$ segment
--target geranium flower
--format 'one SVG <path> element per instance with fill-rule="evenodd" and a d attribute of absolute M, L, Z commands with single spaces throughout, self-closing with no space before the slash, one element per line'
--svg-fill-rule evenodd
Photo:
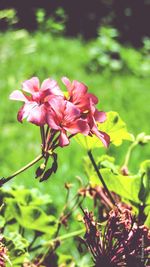
<path fill-rule="evenodd" d="M 97 104 L 98 102 L 98 98 L 94 95 L 90 93 L 86 92 L 88 91 L 88 87 L 84 84 L 80 82 L 75 80 L 71 83 L 71 82 L 67 77 L 63 77 L 62 80 L 62 81 L 65 85 L 67 89 L 69 94 L 69 98 L 68 100 L 78 107 L 82 113 L 83 112 L 88 111 L 90 108 L 90 102 L 91 100 L 93 104 Z"/>
<path fill-rule="evenodd" d="M 85 135 L 88 135 L 90 130 L 87 121 L 82 119 L 80 116 L 81 114 L 79 109 L 72 103 L 68 101 L 63 99 L 63 97 L 59 96 L 55 97 L 52 97 L 49 103 L 50 106 L 49 111 L 47 114 L 47 122 L 50 128 L 57 131 L 60 131 L 59 141 L 59 145 L 62 147 L 68 145 L 69 143 L 69 139 L 67 135 L 67 131 L 71 134 L 76 134 L 80 132 L 81 133 Z"/>
<path fill-rule="evenodd" d="M 40 83 L 38 77 L 34 77 L 22 83 L 22 92 L 18 90 L 13 91 L 10 96 L 10 99 L 13 100 L 23 101 L 25 103 L 20 109 L 17 117 L 20 122 L 25 118 L 27 118 L 27 122 L 28 121 L 39 126 L 43 126 L 46 122 L 47 104 L 50 96 L 53 95 L 63 95 L 56 81 L 50 78 L 43 81 L 43 82 L 40 88 Z M 24 93 L 29 93 L 27 94 Z"/>
<path fill-rule="evenodd" d="M 103 142 L 104 146 L 108 146 L 110 142 L 110 138 L 107 134 L 103 132 L 98 130 L 97 123 L 103 123 L 106 119 L 106 113 L 101 111 L 98 111 L 95 106 L 98 102 L 98 98 L 94 95 L 87 92 L 88 88 L 85 84 L 82 83 L 75 80 L 71 83 L 71 82 L 68 78 L 64 77 L 63 76 L 62 80 L 64 84 L 65 84 L 69 94 L 69 96 L 68 100 L 74 104 L 74 105 L 80 109 L 82 116 L 82 118 L 87 119 L 90 129 L 90 135 L 95 135 Z"/>

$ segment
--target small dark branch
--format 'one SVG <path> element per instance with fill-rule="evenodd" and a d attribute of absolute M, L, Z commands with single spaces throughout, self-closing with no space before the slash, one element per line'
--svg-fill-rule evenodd
<path fill-rule="evenodd" d="M 112 204 L 118 208 L 117 204 L 114 200 L 104 180 L 95 161 L 91 151 L 90 149 L 88 152 L 88 155 L 95 170 L 105 190 L 112 203 Z"/>
<path fill-rule="evenodd" d="M 48 151 L 55 136 L 56 132 L 55 130 L 49 130 L 49 132 L 48 132 L 45 146 L 45 151 L 47 152 Z"/>
<path fill-rule="evenodd" d="M 41 126 L 40 129 L 41 136 L 42 144 L 42 149 L 45 149 L 45 133 L 44 126 Z"/>

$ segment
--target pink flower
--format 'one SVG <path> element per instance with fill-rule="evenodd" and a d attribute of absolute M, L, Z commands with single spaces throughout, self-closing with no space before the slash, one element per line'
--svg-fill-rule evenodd
<path fill-rule="evenodd" d="M 82 118 L 87 120 L 90 128 L 90 135 L 94 134 L 103 142 L 104 146 L 108 146 L 110 142 L 110 138 L 107 134 L 103 132 L 98 130 L 97 123 L 103 123 L 106 119 L 106 113 L 101 111 L 98 111 L 95 107 L 95 106 L 98 102 L 98 100 L 96 96 L 87 92 L 88 89 L 86 85 L 75 80 L 71 83 L 69 79 L 63 76 L 62 80 L 65 85 L 66 85 L 69 95 L 69 101 L 71 101 L 75 106 L 79 108 L 82 114 Z"/>
<path fill-rule="evenodd" d="M 66 100 L 65 101 L 63 97 L 60 96 L 56 96 L 58 97 L 52 97 L 49 103 L 50 105 L 49 112 L 47 115 L 47 122 L 50 128 L 51 128 L 57 131 L 60 131 L 59 140 L 59 144 L 61 147 L 65 146 L 69 144 L 69 139 L 67 135 L 67 131 L 71 134 L 76 134 L 80 132 L 81 133 L 85 135 L 88 135 L 90 129 L 86 120 L 82 119 L 80 116 L 81 114 L 79 109 L 72 103 Z"/>
<path fill-rule="evenodd" d="M 104 132 L 100 131 L 98 128 L 98 123 L 102 123 L 105 122 L 106 118 L 106 113 L 102 111 L 98 111 L 95 107 L 91 101 L 91 107 L 89 112 L 87 116 L 87 118 L 90 128 L 90 134 L 93 135 L 93 134 L 95 135 L 101 140 L 105 147 L 109 147 L 108 146 L 110 142 L 110 136 Z"/>
<path fill-rule="evenodd" d="M 13 91 L 10 96 L 10 99 L 14 100 L 23 101 L 24 105 L 20 108 L 17 118 L 21 123 L 24 118 L 27 118 L 27 121 L 40 126 L 44 125 L 46 123 L 47 105 L 47 104 L 49 100 L 52 95 L 63 95 L 56 81 L 50 78 L 43 81 L 43 82 L 40 88 L 40 85 L 38 77 L 34 77 L 22 83 L 22 92 L 18 90 Z M 25 94 L 25 92 L 27 93 L 29 94 Z"/>
<path fill-rule="evenodd" d="M 81 112 L 85 112 L 85 111 L 89 110 L 90 106 L 90 102 L 91 100 L 93 104 L 97 104 L 98 102 L 98 101 L 97 97 L 92 94 L 91 94 L 87 92 L 88 88 L 85 84 L 82 83 L 75 80 L 71 83 L 69 79 L 63 76 L 62 81 L 65 84 L 69 94 L 69 101 L 71 102 L 79 108 Z"/>

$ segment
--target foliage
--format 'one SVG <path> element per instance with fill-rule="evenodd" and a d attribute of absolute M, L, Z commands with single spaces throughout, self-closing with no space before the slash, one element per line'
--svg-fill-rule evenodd
<path fill-rule="evenodd" d="M 132 153 L 132 160 L 129 160 L 128 167 L 129 174 L 126 176 L 122 169 L 125 152 L 127 148 L 129 139 L 132 139 L 123 121 L 127 121 L 128 129 L 135 134 L 141 130 L 147 132 L 148 128 L 149 112 L 147 108 L 146 102 L 149 96 L 149 78 L 143 79 L 135 71 L 126 73 L 120 70 L 116 72 L 116 75 L 111 76 L 106 73 L 92 72 L 89 74 L 85 68 L 89 61 L 89 47 L 92 47 L 92 42 L 87 44 L 78 39 L 73 40 L 60 37 L 52 36 L 48 31 L 43 34 L 39 31 L 33 34 L 29 34 L 26 30 L 17 30 L 0 34 L 0 56 L 2 67 L 0 70 L 1 92 L 1 103 L 0 108 L 1 116 L 0 120 L 1 126 L 0 154 L 1 166 L 1 175 L 7 175 L 32 159 L 39 151 L 39 136 L 36 127 L 33 130 L 26 124 L 16 126 L 16 122 L 15 115 L 18 108 L 18 105 L 8 103 L 8 96 L 12 89 L 19 88 L 21 81 L 35 75 L 39 75 L 42 80 L 46 76 L 51 76 L 57 78 L 65 74 L 73 79 L 77 77 L 80 81 L 85 81 L 93 93 L 96 93 L 102 102 L 101 108 L 105 110 L 117 110 L 121 116 L 113 112 L 108 112 L 108 120 L 104 124 L 111 137 L 112 143 L 114 143 L 107 152 L 108 156 L 99 157 L 103 152 L 100 146 L 94 152 L 97 157 L 96 160 L 104 177 L 106 183 L 110 189 L 118 193 L 125 202 L 130 203 L 137 214 L 144 209 L 143 217 L 146 225 L 150 226 L 149 172 L 148 147 L 144 145 L 142 134 L 137 144 L 143 144 L 136 151 Z M 9 251 L 9 256 L 15 267 L 24 261 L 31 263 L 29 266 L 36 266 L 34 261 L 39 254 L 47 251 L 42 246 L 42 252 L 40 250 L 30 251 L 32 247 L 31 243 L 35 232 L 37 237 L 35 244 L 42 244 L 54 238 L 58 224 L 58 214 L 62 209 L 62 204 L 66 195 L 64 188 L 64 182 L 70 183 L 74 180 L 72 187 L 72 194 L 77 192 L 78 188 L 78 183 L 83 183 L 82 186 L 87 182 L 82 165 L 82 157 L 85 152 L 83 149 L 77 150 L 77 144 L 73 141 L 70 149 L 59 149 L 59 166 L 57 174 L 44 184 L 39 184 L 33 177 L 33 170 L 19 177 L 14 182 L 14 184 L 23 184 L 27 188 L 11 188 L 11 184 L 1 190 L 1 203 L 6 203 L 1 212 L 0 223 L 0 227 L 5 238 L 7 247 Z M 89 267 L 91 263 L 87 255 L 81 259 L 81 255 L 78 253 L 74 242 L 68 240 L 63 242 L 63 246 L 54 251 L 53 262 L 57 265 L 76 266 L 74 262 L 76 261 L 77 266 Z M 86 161 L 86 169 L 93 185 L 100 183 L 88 160 Z M 76 209 L 70 220 L 70 224 L 67 233 L 71 229 L 76 230 L 80 224 L 77 222 L 78 212 Z M 141 52 L 146 59 L 149 49 L 149 43 L 147 39 Z M 89 200 L 85 199 L 85 207 L 89 205 Z M 40 188 L 40 192 L 33 189 L 34 187 Z M 104 131 L 101 124 L 99 129 Z M 76 174 L 79 179 L 74 179 Z M 132 50 L 129 49 L 132 57 Z M 140 53 L 134 50 L 135 54 Z M 127 142 L 122 142 L 124 138 Z M 138 59 L 135 65 L 138 65 Z M 49 194 L 46 197 L 45 192 Z M 135 142 L 136 138 L 132 140 Z M 38 216 L 37 220 L 34 219 Z"/>
<path fill-rule="evenodd" d="M 38 190 L 34 189 L 30 190 L 29 190 L 22 187 L 18 188 L 7 189 L 1 189 L 0 196 L 1 205 L 3 206 L 1 213 L 1 230 L 5 238 L 5 243 L 10 253 L 9 257 L 11 262 L 12 262 L 13 266 L 18 266 L 27 259 L 30 259 L 29 254 L 32 250 L 32 246 L 35 247 L 40 244 L 44 242 L 44 240 L 49 240 L 53 238 L 56 232 L 57 226 L 57 220 L 53 214 L 54 210 L 51 199 L 48 195 L 43 196 Z M 36 240 L 39 236 L 38 244 Z"/>
<path fill-rule="evenodd" d="M 145 213 L 145 224 L 150 227 L 149 221 L 150 201 L 150 190 L 149 192 L 150 184 L 150 160 L 145 160 L 140 164 L 138 172 L 134 174 L 129 171 L 127 165 L 120 166 L 116 163 L 115 158 L 107 155 L 102 156 L 97 158 L 96 162 L 102 176 L 109 190 L 117 194 L 126 202 L 133 206 L 137 212 L 138 216 L 141 216 L 140 212 L 141 212 L 140 205 Z M 97 176 L 93 168 L 91 163 L 87 157 L 84 164 L 86 174 L 88 175 L 90 182 L 92 186 L 100 185 L 102 186 L 101 182 Z M 130 162 L 131 160 L 131 153 L 130 155 Z"/>
<path fill-rule="evenodd" d="M 99 130 L 103 131 L 101 132 L 106 132 L 110 137 L 110 144 L 112 144 L 116 146 L 118 146 L 122 144 L 123 140 L 127 140 L 131 141 L 133 138 L 133 136 L 132 135 L 128 133 L 126 126 L 126 125 L 122 120 L 117 112 L 109 111 L 111 112 L 107 112 L 107 119 L 103 124 L 99 124 Z M 103 146 L 101 142 L 99 142 L 99 139 L 95 136 L 90 137 L 90 136 L 85 137 L 80 134 L 78 134 L 75 138 L 78 143 L 86 149 L 88 150 L 90 149 L 99 148 Z"/>
<path fill-rule="evenodd" d="M 14 9 L 3 9 L 5 10 L 1 10 L 0 13 L 0 20 L 2 20 L 6 21 L 6 22 L 8 25 L 10 27 L 18 22 L 18 19 L 16 14 L 16 10 Z"/>
<path fill-rule="evenodd" d="M 38 24 L 39 30 L 43 31 L 47 31 L 54 35 L 60 35 L 64 33 L 65 31 L 66 26 L 65 25 L 67 20 L 67 16 L 63 8 L 57 8 L 53 15 L 51 16 L 47 16 L 45 10 L 41 8 L 42 9 L 37 9 L 36 14 L 36 19 Z"/>
<path fill-rule="evenodd" d="M 88 69 L 93 72 L 105 71 L 109 73 L 118 72 L 130 73 L 139 76 L 147 77 L 150 73 L 150 60 L 148 50 L 149 39 L 147 38 L 145 39 L 144 44 L 142 49 L 136 50 L 132 47 L 128 47 L 121 45 L 118 41 L 119 34 L 117 30 L 113 28 L 105 27 L 101 27 L 98 32 L 98 38 L 94 41 L 89 49 L 89 58 Z"/>

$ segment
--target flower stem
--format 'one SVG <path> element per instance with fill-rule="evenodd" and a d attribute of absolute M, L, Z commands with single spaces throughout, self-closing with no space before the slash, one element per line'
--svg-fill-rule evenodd
<path fill-rule="evenodd" d="M 42 140 L 43 150 L 45 147 L 45 133 L 44 126 L 40 126 L 41 140 Z"/>
<path fill-rule="evenodd" d="M 85 229 L 81 229 L 67 234 L 62 235 L 47 242 L 42 245 L 47 246 L 48 246 L 52 244 L 53 243 L 58 242 L 56 241 L 61 241 L 59 242 L 66 240 L 66 239 L 74 237 L 79 235 L 85 232 Z"/>
<path fill-rule="evenodd" d="M 17 171 L 10 176 L 6 178 L 4 178 L 4 177 L 0 179 L 0 187 L 4 185 L 3 184 L 7 183 L 7 182 L 15 177 L 26 170 L 32 166 L 37 162 L 43 158 L 43 155 L 41 154 L 38 156 L 32 161 Z"/>
<path fill-rule="evenodd" d="M 118 207 L 111 194 L 101 174 L 98 167 L 97 166 L 97 165 L 90 149 L 88 152 L 88 155 L 95 170 L 105 190 L 113 205 L 117 207 Z"/>
<path fill-rule="evenodd" d="M 129 161 L 130 160 L 133 149 L 138 145 L 138 142 L 136 141 L 134 142 L 130 145 L 126 154 L 125 159 L 123 166 L 124 166 L 128 167 Z"/>

